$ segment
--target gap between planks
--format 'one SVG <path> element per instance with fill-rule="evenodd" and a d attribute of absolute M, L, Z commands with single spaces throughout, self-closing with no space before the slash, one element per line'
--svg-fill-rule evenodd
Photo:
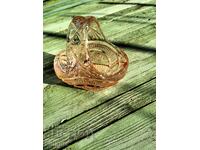
<path fill-rule="evenodd" d="M 84 138 L 119 120 L 124 117 L 134 112 L 140 108 L 145 106 L 154 101 L 155 101 L 155 78 L 133 89 L 102 104 L 88 111 L 83 113 L 68 121 L 63 123 L 56 127 L 44 133 L 44 148 L 46 149 L 50 148 L 51 149 L 58 149 L 67 146 Z"/>
<path fill-rule="evenodd" d="M 154 101 L 146 106 L 129 115 L 97 132 L 63 149 L 66 150 L 94 150 L 92 149 L 99 150 L 142 150 L 155 150 L 156 148 L 156 107 L 155 109 L 156 104 Z"/>
<path fill-rule="evenodd" d="M 85 8 L 85 12 L 88 12 L 88 14 L 79 14 L 77 15 L 90 16 L 94 16 L 98 18 L 103 18 L 101 17 L 109 16 L 113 14 L 120 13 L 120 17 L 122 12 L 123 15 L 123 11 L 128 12 L 130 12 L 129 9 L 136 10 L 142 6 L 133 5 L 135 6 L 129 5 L 108 5 L 108 6 L 104 8 L 100 8 L 99 10 L 95 10 L 90 12 Z M 65 25 L 68 24 L 70 21 L 72 16 L 77 14 L 74 14 L 70 16 L 66 17 L 62 16 L 59 15 L 71 13 L 72 12 L 68 10 L 64 10 L 63 13 L 61 10 L 60 14 L 56 13 L 56 15 L 49 17 L 48 18 L 48 19 L 52 18 L 51 20 L 55 21 L 54 22 L 46 24 L 45 22 L 46 18 L 44 21 L 44 29 L 48 31 L 53 31 L 55 32 L 64 31 L 67 26 Z M 77 11 L 79 12 L 82 10 L 78 9 Z M 97 5 L 98 7 L 98 4 Z"/>
<path fill-rule="evenodd" d="M 82 112 L 83 112 L 112 98 L 133 88 L 141 84 L 142 83 L 147 81 L 155 77 L 155 55 L 152 56 L 147 58 L 143 60 L 141 60 L 137 62 L 133 62 L 132 69 L 129 68 L 129 71 L 123 80 L 118 84 L 117 85 L 105 90 L 95 93 L 73 88 L 60 86 L 56 85 L 57 86 L 52 86 L 48 88 L 45 88 L 44 95 L 44 131 L 45 131 L 56 126 L 62 122 L 62 120 L 68 120 Z"/>
<path fill-rule="evenodd" d="M 142 75 L 142 74 L 141 73 L 141 75 Z"/>

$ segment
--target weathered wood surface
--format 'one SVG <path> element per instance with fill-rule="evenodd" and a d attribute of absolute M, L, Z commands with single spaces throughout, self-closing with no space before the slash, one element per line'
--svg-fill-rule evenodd
<path fill-rule="evenodd" d="M 75 141 L 79 140 L 103 128 L 129 114 L 135 111 L 139 108 L 144 106 L 154 101 L 155 101 L 155 79 L 152 80 L 121 95 L 111 100 L 80 115 L 48 131 L 44 134 L 44 148 L 47 149 L 56 149 L 67 146 Z"/>
<path fill-rule="evenodd" d="M 141 0 L 143 1 L 134 0 L 124 1 L 131 4 L 117 4 L 101 3 L 104 1 L 99 1 L 85 0 L 81 1 L 77 0 L 71 0 L 67 1 L 63 0 L 49 0 L 44 2 L 44 88 L 44 147 L 47 149 L 63 148 L 75 142 L 78 140 L 84 145 L 81 141 L 88 135 L 97 132 L 98 133 L 105 127 L 122 118 L 130 113 L 134 114 L 131 110 L 127 111 L 125 107 L 130 103 L 134 110 L 138 109 L 155 100 L 155 16 L 155 0 Z M 65 36 L 69 22 L 70 22 L 73 15 L 92 15 L 97 17 L 100 23 L 102 29 L 106 37 L 115 44 L 124 49 L 128 56 L 130 62 L 127 74 L 117 85 L 108 89 L 95 93 L 82 90 L 71 87 L 61 82 L 55 75 L 53 68 L 53 63 L 54 55 L 66 48 Z M 113 117 L 112 118 L 109 114 L 109 107 L 113 108 L 110 110 L 116 110 L 112 113 Z M 81 149 L 83 148 L 78 146 L 72 146 L 71 149 Z M 144 95 L 137 93 L 138 89 L 142 89 L 142 87 L 147 87 L 140 91 Z M 120 1 L 115 0 L 111 2 L 119 3 Z M 137 97 L 132 100 L 131 97 Z M 124 96 L 127 98 L 119 98 Z M 101 112 L 101 109 L 106 111 Z"/>
<path fill-rule="evenodd" d="M 155 142 L 156 138 L 155 131 L 156 116 L 155 107 L 155 101 L 147 106 L 125 117 L 117 122 L 112 124 L 90 136 L 76 143 L 69 146 L 69 147 L 65 148 L 65 150 L 155 150 Z"/>
<path fill-rule="evenodd" d="M 52 86 L 45 87 L 44 92 L 44 128 L 45 130 L 49 128 L 52 126 L 56 125 L 65 120 L 68 120 L 77 115 L 102 103 L 122 93 L 124 93 L 133 88 L 155 77 L 155 57 L 154 55 L 145 59 L 137 61 L 132 61 L 134 62 L 130 63 L 128 72 L 124 79 L 120 81 L 117 85 L 103 91 L 96 93 L 91 92 L 64 86 L 50 85 Z"/>

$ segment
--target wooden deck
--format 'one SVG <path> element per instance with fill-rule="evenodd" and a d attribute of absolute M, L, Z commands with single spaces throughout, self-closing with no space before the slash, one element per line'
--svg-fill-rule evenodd
<path fill-rule="evenodd" d="M 156 91 L 155 87 L 156 69 L 156 50 L 155 46 L 156 24 L 156 9 L 155 0 L 131 0 L 127 1 L 115 0 L 100 1 L 88 0 L 45 0 L 44 5 L 44 50 L 43 52 L 44 58 L 44 123 L 43 127 L 44 133 L 44 149 L 51 150 L 55 149 L 76 150 L 144 150 L 155 150 L 155 126 L 156 118 L 155 109 Z M 90 16 L 96 16 L 104 33 L 108 40 L 120 47 L 124 49 L 129 58 L 129 67 L 126 75 L 117 85 L 99 92 L 94 93 L 80 89 L 74 88 L 63 83 L 56 77 L 53 68 L 53 60 L 55 55 L 66 47 L 65 37 L 67 28 L 72 16 L 77 15 Z"/>

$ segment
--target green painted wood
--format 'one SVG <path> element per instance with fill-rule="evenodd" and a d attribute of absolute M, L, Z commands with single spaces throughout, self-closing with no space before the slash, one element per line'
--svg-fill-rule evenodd
<path fill-rule="evenodd" d="M 155 150 L 156 148 L 155 141 L 156 131 L 155 133 L 156 127 L 155 129 L 156 123 L 156 115 L 155 102 L 152 102 L 154 103 L 148 105 L 141 109 L 116 122 L 94 134 L 75 143 L 64 149 L 67 150 Z"/>
<path fill-rule="evenodd" d="M 44 10 L 44 17 L 46 16 L 50 17 L 49 16 L 58 13 L 56 12 L 60 12 L 67 9 L 76 7 L 77 6 L 84 4 L 93 0 L 80 0 L 82 1 L 78 0 L 74 0 L 72 1 L 60 0 L 62 1 L 58 1 L 57 3 L 45 5 Z"/>
<path fill-rule="evenodd" d="M 128 71 L 126 75 L 118 84 L 114 86 L 99 92 L 95 93 L 79 89 L 66 86 L 56 85 L 50 85 L 44 88 L 44 130 L 51 128 L 59 124 L 64 120 L 68 120 L 73 117 L 104 102 L 112 98 L 133 88 L 155 77 L 155 55 L 151 56 L 141 60 L 135 61 L 131 61 L 129 65 Z"/>
<path fill-rule="evenodd" d="M 50 0 L 45 2 L 44 3 L 44 31 L 54 32 L 62 34 L 66 33 L 68 25 L 71 20 L 71 16 L 76 15 L 92 15 L 97 17 L 101 25 L 103 31 L 106 36 L 111 42 L 122 43 L 127 47 L 122 47 L 128 55 L 130 63 L 127 74 L 123 80 L 122 80 L 115 86 L 97 93 L 90 92 L 75 88 L 70 87 L 58 80 L 53 70 L 53 59 L 55 54 L 64 49 L 65 49 L 66 45 L 65 39 L 47 36 L 44 36 L 44 123 L 45 147 L 50 147 L 54 144 L 60 147 L 73 142 L 86 136 L 88 132 L 84 133 L 81 137 L 80 134 L 72 131 L 76 128 L 71 127 L 74 123 L 78 124 L 79 120 L 87 123 L 90 124 L 92 120 L 91 119 L 87 119 L 89 112 L 93 112 L 94 114 L 98 114 L 99 107 L 104 110 L 104 104 L 108 103 L 115 97 L 129 91 L 133 91 L 138 86 L 154 78 L 155 78 L 155 52 L 145 51 L 147 50 L 140 51 L 131 45 L 140 45 L 150 47 L 155 47 L 155 7 L 149 7 L 140 5 L 122 4 L 117 5 L 105 4 L 101 4 L 96 1 L 83 0 L 85 1 L 71 0 L 67 1 L 63 0 Z M 91 132 L 95 132 L 111 123 L 108 119 L 107 124 L 97 123 L 91 128 Z M 53 138 L 51 135 L 52 131 L 60 133 L 65 133 L 65 139 L 58 136 Z M 76 126 L 77 132 L 87 131 L 88 128 L 81 128 L 81 126 Z M 142 99 L 142 95 L 138 95 L 137 99 L 141 99 L 140 103 L 145 105 L 147 101 Z M 69 132 L 62 132 L 66 130 L 66 126 L 70 126 L 71 138 L 68 138 Z M 154 3 L 156 0 L 142 0 L 140 3 Z M 127 1 L 127 0 L 123 2 L 139 3 L 139 0 L 133 0 Z M 99 117 L 103 119 L 104 115 L 109 111 L 106 111 Z M 124 109 L 124 113 L 119 114 L 122 118 L 126 111 Z M 137 105 L 137 109 L 144 105 Z M 114 116 L 113 120 L 115 120 L 117 115 Z M 155 97 L 154 93 L 151 97 Z M 84 116 L 82 120 L 80 116 Z M 112 2 L 118 2 L 116 0 Z"/>
<path fill-rule="evenodd" d="M 144 106 L 155 101 L 155 79 L 154 79 L 150 81 L 115 98 L 109 101 L 78 116 L 69 121 L 66 122 L 44 133 L 44 149 L 58 149 L 67 146 L 75 141 L 79 140 L 107 126 L 129 114 L 133 112 L 139 108 Z M 83 148 L 78 148 L 81 149 Z"/>
<path fill-rule="evenodd" d="M 155 42 L 149 42 L 155 39 L 155 17 L 155 8 L 153 7 L 141 7 L 136 9 L 130 8 L 131 9 L 126 9 L 107 16 L 105 16 L 99 19 L 102 29 L 107 38 L 112 42 L 118 42 L 126 44 L 147 45 L 145 46 L 155 47 Z M 56 54 L 57 53 L 66 47 L 66 44 L 64 39 L 51 38 L 45 37 L 44 42 L 44 51 L 52 54 Z M 66 19 L 61 19 L 62 23 L 60 25 L 59 21 L 54 20 L 54 24 L 49 24 L 48 22 L 47 29 L 50 25 L 51 32 L 55 32 L 59 31 L 59 30 L 60 29 L 56 30 L 57 26 L 63 30 L 60 30 L 61 33 L 66 33 L 66 30 L 69 23 L 71 19 L 71 17 Z M 44 24 L 44 29 L 45 31 L 46 27 Z M 134 18 L 131 21 L 130 18 Z M 45 25 L 46 21 L 44 21 Z"/>
<path fill-rule="evenodd" d="M 138 12 L 134 10 L 136 10 L 140 8 L 144 8 L 148 9 L 150 8 L 154 9 L 154 13 L 155 12 L 155 8 L 153 7 L 144 7 L 136 5 L 122 5 L 124 4 L 118 5 L 100 4 L 97 2 L 92 2 L 94 3 L 90 3 L 78 6 L 74 8 L 61 10 L 56 13 L 52 16 L 50 16 L 46 18 L 44 17 L 44 30 L 57 32 L 62 31 L 64 31 L 71 20 L 71 16 L 78 15 L 82 15 L 87 16 L 91 15 L 96 17 L 98 18 L 102 18 L 109 15 L 110 16 L 112 16 L 112 19 L 122 16 L 130 12 L 131 11 L 135 11 L 134 13 L 136 13 Z M 146 17 L 147 20 L 152 16 L 151 14 L 153 13 L 150 11 L 146 11 L 146 14 L 149 14 L 151 15 Z M 59 8 L 59 5 L 54 6 L 54 10 L 58 8 L 57 7 Z M 44 15 L 46 14 L 45 11 L 46 12 L 44 7 Z M 139 19 L 134 19 L 134 21 L 137 21 Z M 134 2 L 134 0 L 130 1 L 128 2 Z M 127 20 L 131 19 L 130 18 L 130 17 L 126 19 Z M 149 0 L 149 2 L 152 2 L 152 0 Z M 143 13 L 143 17 L 145 16 Z M 70 2 L 65 2 L 68 3 Z M 155 18 L 155 13 L 154 16 Z"/>
<path fill-rule="evenodd" d="M 117 42 L 124 43 L 124 45 L 127 44 L 127 46 L 131 44 L 140 45 L 145 45 L 149 47 L 155 47 L 155 44 L 150 44 L 148 45 L 147 43 L 154 39 L 155 39 L 155 25 L 139 24 L 130 24 L 132 25 L 121 23 L 115 23 L 111 22 L 113 23 L 108 23 L 109 26 L 105 26 L 108 28 L 103 27 L 103 30 L 105 34 L 109 41 L 110 41 L 113 43 Z M 60 51 L 66 48 L 66 42 L 65 38 L 62 39 L 45 37 L 44 42 L 44 51 L 51 54 L 56 54 Z M 114 27 L 110 29 L 111 31 L 108 30 L 110 26 Z"/>
<path fill-rule="evenodd" d="M 66 44 L 64 39 L 50 38 L 45 38 L 44 43 L 44 51 L 49 53 L 45 53 L 44 58 L 44 68 L 48 68 L 44 70 L 44 82 L 51 85 L 45 85 L 44 94 L 44 129 L 45 131 L 50 128 L 52 128 L 57 125 L 64 120 L 67 120 L 95 106 L 100 104 L 108 99 L 113 97 L 130 89 L 154 77 L 155 77 L 155 58 L 154 54 L 147 52 L 139 52 L 133 49 L 129 48 L 125 48 L 125 52 L 126 52 L 129 58 L 130 63 L 127 75 L 121 82 L 121 83 L 108 90 L 101 92 L 97 93 L 93 93 L 87 92 L 77 89 L 65 86 L 57 86 L 60 85 L 60 81 L 56 77 L 52 68 L 53 60 L 54 56 L 49 54 L 56 54 L 61 50 L 65 48 Z M 107 37 L 114 41 L 124 42 L 126 44 L 130 44 L 131 40 L 135 39 L 141 42 L 141 44 L 144 44 L 155 38 L 155 34 L 154 30 L 153 25 L 135 23 L 135 24 L 123 22 L 111 21 L 106 21 L 102 26 L 103 30 Z M 123 10 L 124 14 L 128 13 L 128 15 L 133 14 L 138 16 L 142 14 L 146 11 L 153 11 L 149 8 L 143 8 L 138 10 L 138 14 L 133 11 L 129 10 L 127 11 Z M 126 89 L 123 85 L 127 85 Z M 109 27 L 112 26 L 112 28 Z"/>

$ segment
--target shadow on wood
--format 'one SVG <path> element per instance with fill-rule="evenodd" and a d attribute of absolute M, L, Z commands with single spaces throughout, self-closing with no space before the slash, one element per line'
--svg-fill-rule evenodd
<path fill-rule="evenodd" d="M 148 16 L 144 16 L 136 15 L 135 16 L 131 15 L 125 15 L 127 16 L 123 16 L 123 20 L 124 18 L 123 22 L 136 23 L 134 22 L 138 23 L 140 23 L 135 21 L 131 20 L 133 21 L 127 21 L 130 20 L 130 18 L 133 19 L 156 19 L 155 17 L 151 16 L 152 17 Z M 71 17 L 73 18 L 75 16 L 79 16 L 94 15 L 92 16 L 101 15 L 105 15 L 105 13 L 90 13 L 90 14 L 86 12 L 76 12 L 70 13 L 69 11 L 69 13 L 61 15 L 61 16 L 66 17 Z M 118 14 L 109 14 L 109 16 L 105 16 L 97 19 L 100 20 L 110 20 L 108 19 L 112 20 L 114 16 L 115 17 L 119 17 L 121 16 L 122 18 L 122 15 Z M 115 19 L 113 20 L 118 21 L 119 21 L 121 20 Z"/>
<path fill-rule="evenodd" d="M 137 3 L 123 2 L 97 2 L 100 4 L 114 4 L 112 5 L 121 4 L 119 5 L 123 4 L 128 5 L 133 5 L 146 6 L 156 7 L 156 4 L 146 3 Z"/>
<path fill-rule="evenodd" d="M 134 17 L 137 19 L 133 20 L 128 19 L 130 20 L 128 20 L 123 18 L 121 19 L 116 19 L 102 18 L 98 20 L 107 20 L 105 21 L 112 20 L 114 23 L 114 21 L 119 22 L 136 23 L 134 24 L 145 24 L 154 25 L 155 27 L 155 23 L 154 22 L 150 22 L 151 20 L 151 18 L 145 18 L 146 20 L 143 19 L 142 21 L 141 18 L 137 17 Z"/>
<path fill-rule="evenodd" d="M 120 47 L 124 48 L 128 47 L 126 48 L 133 48 L 135 50 L 148 52 L 152 52 L 154 53 L 156 52 L 156 48 L 143 46 L 135 44 L 129 43 L 120 42 L 110 41 L 112 43 Z M 50 37 L 58 38 L 62 39 L 66 39 L 66 34 L 59 33 L 46 31 L 43 31 L 43 35 Z"/>
<path fill-rule="evenodd" d="M 43 83 L 49 84 L 52 85 L 59 85 L 67 87 L 74 87 L 69 85 L 68 85 L 63 82 L 58 78 L 57 77 L 54 71 L 53 67 L 54 57 L 56 56 L 45 52 L 43 52 Z"/>
<path fill-rule="evenodd" d="M 140 108 L 143 108 L 150 104 L 152 104 L 155 100 L 155 78 L 152 79 L 132 88 L 132 89 L 115 97 L 114 97 L 99 105 L 81 113 L 75 117 L 74 117 L 69 120 L 62 121 L 59 125 L 55 126 L 54 128 L 44 132 L 44 149 L 50 149 L 55 148 L 60 149 L 64 148 L 81 140 L 91 135 L 95 136 L 95 133 L 100 132 L 103 128 L 108 127 L 112 124 L 119 122 L 123 118 L 127 117 L 134 113 L 136 117 L 133 118 L 138 118 L 138 120 L 155 120 L 156 118 L 155 114 Z M 149 132 L 155 132 L 155 128 L 156 127 L 152 126 Z M 51 141 L 56 141 L 57 145 L 53 145 Z M 141 113 L 136 113 L 134 112 L 138 111 Z M 126 88 L 127 86 L 125 83 L 124 85 Z M 111 110 L 113 111 L 108 111 Z"/>

